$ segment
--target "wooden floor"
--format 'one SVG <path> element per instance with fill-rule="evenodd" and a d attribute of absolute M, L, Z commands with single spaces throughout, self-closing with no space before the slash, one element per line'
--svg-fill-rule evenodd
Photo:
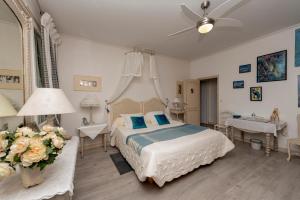
<path fill-rule="evenodd" d="M 115 152 L 117 150 L 110 148 L 106 154 L 101 148 L 87 151 L 84 159 L 78 158 L 75 179 L 74 200 L 160 200 L 244 200 L 300 200 L 300 158 L 294 158 L 291 163 L 286 162 L 286 154 L 272 152 L 271 157 L 265 157 L 263 151 L 256 151 L 251 149 L 248 144 L 238 143 L 236 148 L 222 159 L 219 159 L 209 166 L 204 166 L 167 184 L 162 188 L 146 183 L 140 183 L 133 172 L 128 173 L 120 176 L 108 154 Z"/>

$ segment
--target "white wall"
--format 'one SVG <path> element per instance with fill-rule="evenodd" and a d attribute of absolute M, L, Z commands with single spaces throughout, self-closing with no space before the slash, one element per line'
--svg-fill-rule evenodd
<path fill-rule="evenodd" d="M 190 76 L 193 78 L 197 78 L 215 75 L 219 75 L 219 100 L 220 112 L 229 110 L 237 113 L 249 115 L 254 112 L 259 116 L 269 117 L 274 107 L 278 107 L 280 112 L 280 118 L 288 122 L 288 136 L 279 136 L 279 147 L 286 148 L 286 139 L 289 137 L 297 137 L 297 129 L 296 116 L 298 112 L 297 100 L 298 96 L 297 91 L 297 75 L 300 74 L 300 68 L 295 68 L 294 65 L 294 28 L 289 28 L 244 44 L 207 57 L 191 61 Z M 282 81 L 262 83 L 256 83 L 256 58 L 258 56 L 278 51 L 288 49 L 288 59 L 287 66 L 288 72 L 287 81 Z M 249 96 L 249 88 L 253 86 L 263 86 L 263 102 L 251 102 Z M 252 73 L 239 74 L 239 64 L 252 64 Z M 245 80 L 245 89 L 233 89 L 232 86 L 234 80 Z"/>
<path fill-rule="evenodd" d="M 78 112 L 74 114 L 63 115 L 62 122 L 63 127 L 71 133 L 75 134 L 75 129 L 80 126 L 82 117 L 88 117 L 88 111 L 80 108 L 79 104 L 82 99 L 89 94 L 93 94 L 97 95 L 101 102 L 101 108 L 94 113 L 94 119 L 97 123 L 106 121 L 107 116 L 104 108 L 105 104 L 104 102 L 113 92 L 116 87 L 121 74 L 121 70 L 124 62 L 124 53 L 130 49 L 98 43 L 82 38 L 65 35 L 62 36 L 62 44 L 58 50 L 58 61 L 60 85 Z M 162 89 L 167 98 L 173 100 L 175 96 L 177 80 L 186 79 L 189 77 L 189 62 L 160 55 L 156 55 L 157 61 L 161 78 Z M 146 100 L 155 96 L 155 93 L 152 82 L 149 77 L 149 57 L 145 55 L 145 64 L 143 76 L 141 79 L 136 79 L 122 97 L 128 97 L 128 96 L 137 100 Z M 73 91 L 73 75 L 88 75 L 101 76 L 103 87 L 101 92 L 96 93 Z"/>

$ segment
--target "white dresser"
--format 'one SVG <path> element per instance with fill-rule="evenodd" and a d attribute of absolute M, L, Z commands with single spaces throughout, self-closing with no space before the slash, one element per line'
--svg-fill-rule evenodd
<path fill-rule="evenodd" d="M 28 189 L 25 189 L 22 185 L 19 172 L 1 182 L 0 183 L 0 200 L 31 200 L 54 199 L 71 199 L 73 195 L 73 190 L 74 186 L 73 183 L 79 143 L 79 139 L 77 136 L 73 136 L 71 140 L 68 140 L 62 152 L 58 157 L 54 164 L 47 166 L 44 170 L 44 175 L 45 179 L 43 183 Z"/>

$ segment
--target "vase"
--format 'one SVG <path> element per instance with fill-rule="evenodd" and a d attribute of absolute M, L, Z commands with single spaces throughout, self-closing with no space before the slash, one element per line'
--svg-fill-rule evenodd
<path fill-rule="evenodd" d="M 22 183 L 25 188 L 33 187 L 33 186 L 41 184 L 44 180 L 43 174 L 42 173 L 39 168 L 35 167 L 31 168 L 27 168 L 20 166 L 20 171 Z"/>

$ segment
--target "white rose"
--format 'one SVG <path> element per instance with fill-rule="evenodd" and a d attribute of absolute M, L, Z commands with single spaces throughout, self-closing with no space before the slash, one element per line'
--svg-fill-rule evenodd
<path fill-rule="evenodd" d="M 3 137 L 8 133 L 10 132 L 6 131 L 0 131 L 0 138 Z"/>
<path fill-rule="evenodd" d="M 8 145 L 8 140 L 5 140 L 0 137 L 0 158 L 5 156 L 6 155 L 5 151 Z"/>
<path fill-rule="evenodd" d="M 25 136 L 32 137 L 36 135 L 38 133 L 35 133 L 31 128 L 25 127 L 21 127 L 23 128 L 18 128 L 16 131 L 16 135 L 17 137 L 19 136 L 23 136 L 21 135 Z"/>
<path fill-rule="evenodd" d="M 59 149 L 63 148 L 64 144 L 64 140 L 60 137 L 55 137 L 57 138 L 53 138 L 52 141 L 54 146 Z"/>
<path fill-rule="evenodd" d="M 55 131 L 55 128 L 53 126 L 49 125 L 44 125 L 42 128 L 43 131 L 47 132 L 51 132 Z"/>
<path fill-rule="evenodd" d="M 19 137 L 15 140 L 10 148 L 10 154 L 18 154 L 22 153 L 27 150 L 28 147 L 30 143 L 30 139 L 26 137 L 22 137 L 24 136 L 20 137 Z"/>
<path fill-rule="evenodd" d="M 14 169 L 7 163 L 5 163 L 1 162 L 0 165 L 0 179 L 5 178 L 3 177 L 7 177 L 13 174 L 14 173 Z"/>
<path fill-rule="evenodd" d="M 29 150 L 26 151 L 21 157 L 22 166 L 27 167 L 31 165 L 47 158 L 46 149 L 46 147 L 40 137 L 36 137 L 38 138 L 32 138 L 30 141 Z"/>

